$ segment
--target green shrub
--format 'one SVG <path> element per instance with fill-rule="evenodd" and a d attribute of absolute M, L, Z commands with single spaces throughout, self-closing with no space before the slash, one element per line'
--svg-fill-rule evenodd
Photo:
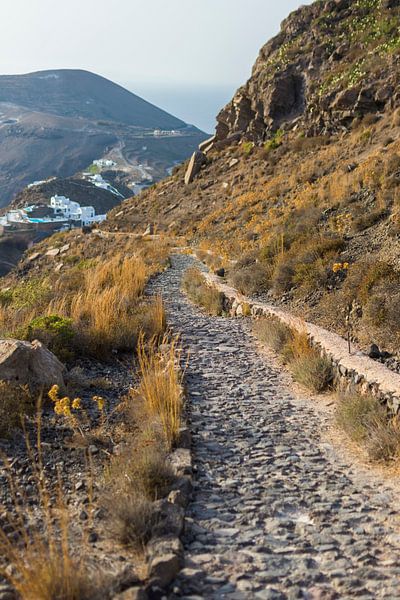
<path fill-rule="evenodd" d="M 45 305 L 51 294 L 50 288 L 46 280 L 36 278 L 27 281 L 23 281 L 12 288 L 0 292 L 0 306 L 11 306 L 16 309 L 29 308 L 36 308 Z"/>
<path fill-rule="evenodd" d="M 271 139 L 264 143 L 264 150 L 268 152 L 269 152 L 278 148 L 282 145 L 282 142 L 284 134 L 283 130 L 279 129 L 275 133 Z"/>
<path fill-rule="evenodd" d="M 250 155 L 253 150 L 254 146 L 254 143 L 250 141 L 246 141 L 248 142 L 243 142 L 241 145 L 242 152 L 246 155 Z"/>
<path fill-rule="evenodd" d="M 61 317 L 57 315 L 48 315 L 50 316 L 39 317 L 35 318 L 29 323 L 23 336 L 26 339 L 30 341 L 37 339 L 44 344 L 62 360 L 66 360 L 73 357 L 72 346 L 75 335 L 72 319 Z"/>

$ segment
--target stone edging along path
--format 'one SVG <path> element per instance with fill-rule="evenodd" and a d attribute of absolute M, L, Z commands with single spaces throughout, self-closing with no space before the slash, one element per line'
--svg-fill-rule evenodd
<path fill-rule="evenodd" d="M 374 361 L 360 351 L 355 349 L 349 354 L 347 341 L 342 337 L 319 326 L 306 322 L 302 319 L 269 304 L 252 300 L 226 284 L 217 276 L 210 273 L 203 273 L 206 283 L 210 286 L 217 288 L 224 296 L 224 309 L 233 316 L 243 316 L 250 313 L 252 317 L 267 316 L 273 316 L 290 327 L 298 331 L 306 331 L 313 346 L 317 348 L 332 361 L 337 380 L 341 380 L 349 385 L 359 388 L 362 393 L 371 392 L 383 401 L 395 415 L 400 411 L 400 375 L 393 372 L 383 365 Z"/>

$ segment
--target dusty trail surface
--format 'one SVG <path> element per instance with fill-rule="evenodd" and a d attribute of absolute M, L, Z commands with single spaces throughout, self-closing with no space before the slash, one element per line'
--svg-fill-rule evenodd
<path fill-rule="evenodd" d="M 400 527 L 396 517 L 398 506 L 394 492 L 374 475 L 365 476 L 320 435 L 327 426 L 327 418 L 306 398 L 299 398 L 274 359 L 259 355 L 247 321 L 210 317 L 189 302 L 179 289 L 183 272 L 194 261 L 189 256 L 173 256 L 172 267 L 153 281 L 152 292 L 163 294 L 167 303 L 170 324 L 179 332 L 191 355 L 187 377 L 195 472 L 195 489 L 187 520 L 185 543 L 185 567 L 175 585 L 170 598 L 284 599 L 307 598 L 314 600 L 400 598 Z"/>

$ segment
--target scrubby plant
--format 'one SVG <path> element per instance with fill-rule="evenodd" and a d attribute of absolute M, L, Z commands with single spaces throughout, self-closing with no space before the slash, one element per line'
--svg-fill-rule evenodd
<path fill-rule="evenodd" d="M 386 208 L 382 210 L 378 208 L 364 215 L 361 215 L 353 221 L 353 229 L 358 232 L 364 231 L 366 229 L 375 225 L 381 221 L 388 216 L 388 212 Z"/>
<path fill-rule="evenodd" d="M 123 545 L 131 547 L 136 551 L 143 552 L 147 543 L 150 541 L 153 528 L 157 524 L 157 519 L 153 503 L 141 495 L 136 493 L 132 490 L 127 490 L 129 493 L 121 493 L 111 496 L 106 499 L 105 504 L 108 510 L 111 532 Z"/>
<path fill-rule="evenodd" d="M 311 344 L 306 331 L 300 331 L 293 329 L 274 317 L 268 317 L 255 324 L 254 330 L 259 339 L 281 354 L 282 357 L 289 367 L 295 380 L 312 391 L 318 393 L 325 391 L 331 384 L 333 380 L 333 372 L 332 365 L 329 359 L 323 355 L 315 348 Z"/>
<path fill-rule="evenodd" d="M 243 142 L 241 145 L 242 152 L 246 155 L 250 155 L 254 147 L 254 143 L 250 141 L 246 141 L 248 142 Z"/>
<path fill-rule="evenodd" d="M 276 352 L 281 353 L 285 347 L 293 337 L 293 333 L 291 329 L 277 318 L 273 317 L 265 317 L 267 318 L 262 318 L 256 321 L 253 326 L 253 330 L 255 334 L 260 340 L 262 342 L 266 344 Z"/>
<path fill-rule="evenodd" d="M 332 382 L 332 366 L 330 360 L 321 355 L 318 351 L 312 349 L 302 354 L 295 357 L 290 361 L 290 366 L 294 379 L 299 383 L 316 393 L 320 393 L 326 390 Z"/>
<path fill-rule="evenodd" d="M 218 316 L 222 315 L 224 311 L 223 302 L 223 294 L 213 287 L 207 285 L 201 272 L 197 268 L 193 267 L 186 271 L 182 280 L 182 287 L 190 298 L 196 303 L 204 307 L 208 313 Z"/>
<path fill-rule="evenodd" d="M 398 417 L 390 416 L 386 407 L 382 405 L 378 399 L 370 394 L 361 394 L 355 390 L 343 395 L 339 397 L 336 413 L 336 419 L 338 424 L 354 442 L 364 447 L 372 460 L 388 462 L 398 458 L 400 450 L 400 425 Z"/>
<path fill-rule="evenodd" d="M 0 381 L 0 437 L 7 437 L 12 433 L 15 428 L 21 427 L 23 418 L 28 414 L 32 414 L 34 407 L 34 402 L 28 387 L 19 385 L 11 382 Z"/>
<path fill-rule="evenodd" d="M 32 341 L 36 338 L 44 344 L 62 360 L 70 359 L 73 355 L 73 342 L 75 334 L 72 319 L 67 318 L 56 315 L 49 315 L 47 316 L 34 318 L 21 333 L 23 338 Z"/>
<path fill-rule="evenodd" d="M 268 288 L 269 278 L 268 267 L 259 263 L 254 263 L 245 267 L 231 269 L 229 278 L 235 288 L 243 294 L 247 294 L 251 295 L 255 293 L 264 291 Z"/>
<path fill-rule="evenodd" d="M 283 138 L 284 134 L 283 130 L 279 129 L 274 133 L 274 134 L 271 139 L 264 143 L 264 150 L 268 152 L 269 152 L 278 148 L 282 145 Z"/>
<path fill-rule="evenodd" d="M 179 432 L 183 407 L 183 374 L 180 363 L 181 359 L 181 351 L 179 347 L 177 338 L 164 337 L 158 349 L 154 340 L 147 344 L 142 336 L 139 341 L 137 352 L 140 372 L 140 382 L 138 386 L 130 395 L 132 400 L 138 397 L 142 399 L 144 409 L 148 417 L 159 419 L 162 425 L 166 443 L 170 449 L 177 440 Z"/>

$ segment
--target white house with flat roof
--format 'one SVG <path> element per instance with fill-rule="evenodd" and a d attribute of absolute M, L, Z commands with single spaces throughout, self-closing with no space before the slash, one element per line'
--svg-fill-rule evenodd
<path fill-rule="evenodd" d="M 53 209 L 56 216 L 62 216 L 67 219 L 73 221 L 81 221 L 83 226 L 104 221 L 107 215 L 96 215 L 94 207 L 90 206 L 85 206 L 81 207 L 79 203 L 72 201 L 64 196 L 54 195 L 50 201 L 50 205 Z"/>

